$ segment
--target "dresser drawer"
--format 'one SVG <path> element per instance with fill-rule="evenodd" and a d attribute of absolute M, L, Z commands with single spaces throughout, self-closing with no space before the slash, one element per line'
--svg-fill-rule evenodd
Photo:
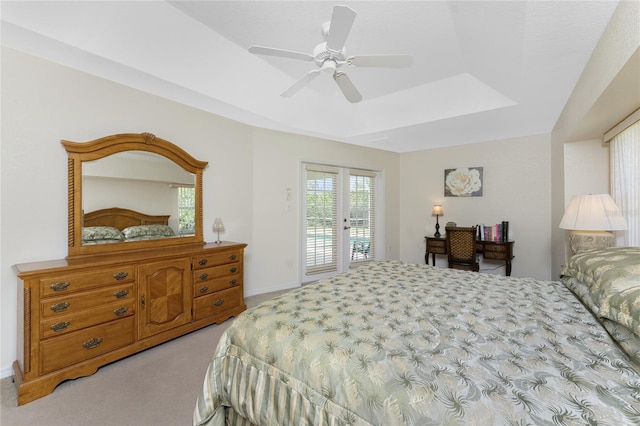
<path fill-rule="evenodd" d="M 66 334 L 71 332 L 117 319 L 127 317 L 133 315 L 135 311 L 135 302 L 131 297 L 130 300 L 123 302 L 118 302 L 108 305 L 100 306 L 90 310 L 86 310 L 79 313 L 46 319 L 40 322 L 40 338 L 47 338 Z"/>
<path fill-rule="evenodd" d="M 201 269 L 213 266 L 226 264 L 235 262 L 239 262 L 242 258 L 242 250 L 232 250 L 199 257 L 192 257 L 193 270 Z"/>
<path fill-rule="evenodd" d="M 134 317 L 129 317 L 65 335 L 59 338 L 49 339 L 40 343 L 41 359 L 41 374 L 57 370 L 65 367 L 106 353 L 134 342 Z"/>
<path fill-rule="evenodd" d="M 41 297 L 53 296 L 63 294 L 79 291 L 98 286 L 111 284 L 131 282 L 135 280 L 134 267 L 130 265 L 127 266 L 103 270 L 99 272 L 90 272 L 60 276 L 61 277 L 40 280 L 41 292 Z"/>
<path fill-rule="evenodd" d="M 55 298 L 48 298 L 40 301 L 40 310 L 42 318 L 58 317 L 80 312 L 84 310 L 96 308 L 106 304 L 110 304 L 115 301 L 119 301 L 125 303 L 134 298 L 134 288 L 133 284 L 125 284 L 127 285 L 111 286 L 106 288 L 88 291 Z"/>
<path fill-rule="evenodd" d="M 485 253 L 490 252 L 494 252 L 505 253 L 508 251 L 508 247 L 505 245 L 495 244 L 485 243 L 484 246 L 484 251 Z"/>
<path fill-rule="evenodd" d="M 508 243 L 493 244 L 484 242 L 484 248 L 483 257 L 486 259 L 509 260 L 513 257 L 512 254 L 512 245 Z"/>
<path fill-rule="evenodd" d="M 445 254 L 447 253 L 446 240 L 447 239 L 442 239 L 428 238 L 427 241 L 427 251 L 431 253 Z"/>
<path fill-rule="evenodd" d="M 486 259 L 492 259 L 505 260 L 507 257 L 506 253 L 502 252 L 494 251 L 485 251 L 483 257 Z"/>
<path fill-rule="evenodd" d="M 215 315 L 226 310 L 229 310 L 242 304 L 242 288 L 233 288 L 196 298 L 194 301 L 194 317 L 195 321 Z"/>
<path fill-rule="evenodd" d="M 231 275 L 239 275 L 241 271 L 240 270 L 240 265 L 237 263 L 232 263 L 230 264 L 207 268 L 198 270 L 193 272 L 193 281 L 195 285 L 219 278 Z"/>
<path fill-rule="evenodd" d="M 506 252 L 504 251 L 490 251 L 485 248 L 485 252 L 483 253 L 483 257 L 486 259 L 490 259 L 507 260 L 508 256 Z"/>
<path fill-rule="evenodd" d="M 232 288 L 239 285 L 241 281 L 240 275 L 235 275 L 226 276 L 222 278 L 212 279 L 205 281 L 197 280 L 194 276 L 194 288 L 193 293 L 194 297 L 198 297 L 222 290 L 229 288 Z"/>

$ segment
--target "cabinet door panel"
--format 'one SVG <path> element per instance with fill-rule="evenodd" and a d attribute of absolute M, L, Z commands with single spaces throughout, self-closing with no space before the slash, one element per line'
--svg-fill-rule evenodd
<path fill-rule="evenodd" d="M 140 267 L 139 282 L 139 337 L 144 338 L 173 328 L 177 326 L 189 323 L 191 319 L 191 301 L 190 264 L 189 260 L 178 259 L 170 261 L 147 264 Z"/>

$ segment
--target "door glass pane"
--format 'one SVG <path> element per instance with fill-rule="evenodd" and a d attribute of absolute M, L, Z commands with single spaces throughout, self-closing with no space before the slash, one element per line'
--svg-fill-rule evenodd
<path fill-rule="evenodd" d="M 305 271 L 306 275 L 337 271 L 337 173 L 323 171 L 307 170 L 306 175 L 306 241 L 305 248 L 306 264 Z"/>
<path fill-rule="evenodd" d="M 371 260 L 375 258 L 375 246 L 374 242 L 375 230 L 375 175 L 366 172 L 350 171 L 349 205 L 350 209 L 350 234 L 349 238 L 350 258 L 352 262 Z"/>

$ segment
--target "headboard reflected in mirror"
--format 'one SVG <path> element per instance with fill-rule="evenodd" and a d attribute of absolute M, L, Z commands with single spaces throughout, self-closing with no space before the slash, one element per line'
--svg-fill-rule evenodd
<path fill-rule="evenodd" d="M 202 174 L 207 163 L 196 159 L 174 144 L 149 133 L 135 134 L 117 134 L 87 142 L 61 141 L 68 154 L 69 178 L 68 182 L 69 208 L 68 258 L 176 245 L 203 243 L 202 217 Z M 176 188 L 188 188 L 189 198 L 186 206 L 181 206 Z M 161 193 L 149 193 L 151 187 L 162 187 Z M 147 163 L 140 167 L 130 166 L 136 161 Z M 105 205 L 116 206 L 111 208 L 99 208 Z M 180 174 L 190 176 L 186 179 L 180 178 Z"/>

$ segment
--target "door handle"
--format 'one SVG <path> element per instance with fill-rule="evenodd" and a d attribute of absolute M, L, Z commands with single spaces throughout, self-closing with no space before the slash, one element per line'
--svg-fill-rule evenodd
<path fill-rule="evenodd" d="M 348 226 L 344 226 L 344 228 L 342 229 L 347 230 L 351 228 L 352 227 Z"/>

